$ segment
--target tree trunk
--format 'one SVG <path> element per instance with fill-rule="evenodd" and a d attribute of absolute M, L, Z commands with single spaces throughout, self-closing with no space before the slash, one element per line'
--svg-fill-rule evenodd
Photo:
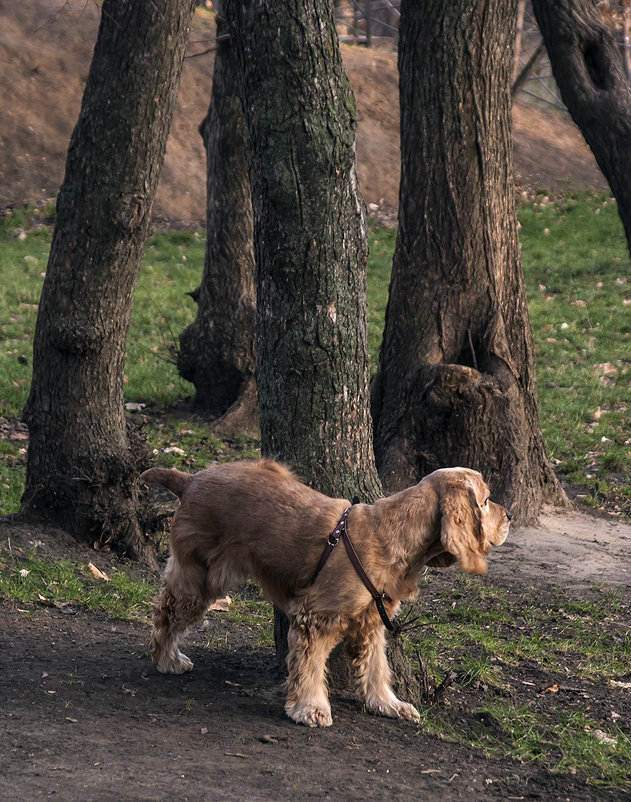
<path fill-rule="evenodd" d="M 257 433 L 259 427 L 255 375 L 254 332 L 256 299 L 255 294 L 252 205 L 245 153 L 245 126 L 238 78 L 225 18 L 217 11 L 217 40 L 211 101 L 207 115 L 200 128 L 207 154 L 207 247 L 201 287 L 194 293 L 198 304 L 197 318 L 180 335 L 178 366 L 181 376 L 196 386 L 195 406 L 204 413 L 224 417 L 218 424 L 225 434 L 237 429 Z"/>
<path fill-rule="evenodd" d="M 544 500 L 559 501 L 565 498 L 547 461 L 539 426 L 532 338 L 525 295 L 515 213 L 510 121 L 510 86 L 515 16 L 515 1 L 482 0 L 472 3 L 447 3 L 437 0 L 421 4 L 408 0 L 402 3 L 399 50 L 402 166 L 398 233 L 380 362 L 373 389 L 376 455 L 381 478 L 389 491 L 407 487 L 435 468 L 462 465 L 480 470 L 490 484 L 494 497 L 513 511 L 519 523 L 534 521 Z"/>
<path fill-rule="evenodd" d="M 533 0 L 533 9 L 547 48 L 554 76 L 565 104 L 588 144 L 616 199 L 630 252 L 631 248 L 631 183 L 627 175 L 627 167 L 631 161 L 631 87 L 626 75 L 624 55 L 616 34 L 600 17 L 592 0 Z"/>
<path fill-rule="evenodd" d="M 372 501 L 382 494 L 374 462 L 368 395 L 368 357 L 365 319 L 367 239 L 363 202 L 357 184 L 355 149 L 356 112 L 354 98 L 342 66 L 331 4 L 325 0 L 269 0 L 265 2 L 229 2 L 228 13 L 241 73 L 248 134 L 247 151 L 254 212 L 257 273 L 257 372 L 263 453 L 293 465 L 308 484 L 329 495 Z M 287 620 L 277 610 L 275 624 L 278 660 L 283 665 L 286 652 Z M 330 662 L 330 677 L 343 683 L 349 673 L 338 649 Z M 329 532 L 323 532 L 323 546 Z"/>
<path fill-rule="evenodd" d="M 363 202 L 357 187 L 355 152 L 356 109 L 352 91 L 343 70 L 331 9 L 327 0 L 271 0 L 265 3 L 245 2 L 227 4 L 243 81 L 244 106 L 247 110 L 248 156 L 255 224 L 255 251 L 258 275 L 257 300 L 257 371 L 263 452 L 295 466 L 306 481 L 329 495 L 375 499 L 380 493 L 371 445 L 372 431 L 368 403 L 368 354 L 366 340 L 366 279 L 367 239 Z"/>
<path fill-rule="evenodd" d="M 21 514 L 63 527 L 82 539 L 107 541 L 140 555 L 145 538 L 137 517 L 137 445 L 130 446 L 123 409 L 123 369 L 125 345 L 134 290 L 148 231 L 153 199 L 165 151 L 194 2 L 190 0 L 172 0 L 159 6 L 146 0 L 104 0 L 98 37 L 77 123 L 70 142 L 64 179 L 57 201 L 57 217 L 35 332 L 32 387 L 24 412 L 31 436 Z"/>

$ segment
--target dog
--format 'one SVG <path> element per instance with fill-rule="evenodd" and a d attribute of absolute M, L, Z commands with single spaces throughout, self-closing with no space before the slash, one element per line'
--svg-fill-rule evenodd
<path fill-rule="evenodd" d="M 478 472 L 461 467 L 436 470 L 414 486 L 368 505 L 325 496 L 301 483 L 289 469 L 271 460 L 217 464 L 192 476 L 174 469 L 152 468 L 141 474 L 142 482 L 164 486 L 181 500 L 171 525 L 170 544 L 171 552 L 153 608 L 152 657 L 160 672 L 179 674 L 192 669 L 192 661 L 178 649 L 179 634 L 201 618 L 212 601 L 224 596 L 231 582 L 248 577 L 258 580 L 267 599 L 286 613 L 289 619 L 286 696 L 285 712 L 296 722 L 312 727 L 332 725 L 326 680 L 326 662 L 333 647 L 344 638 L 351 656 L 358 694 L 369 710 L 388 716 L 418 721 L 420 715 L 414 706 L 397 698 L 392 690 L 390 669 L 386 657 L 384 623 L 397 614 L 401 601 L 413 598 L 418 593 L 418 577 L 425 566 L 447 566 L 457 561 L 463 571 L 477 575 L 487 572 L 486 557 L 492 545 L 501 545 L 508 535 L 510 512 L 489 499 L 489 489 Z M 361 578 L 344 547 L 331 545 L 344 528 L 367 577 L 381 597 L 378 603 Z M 387 616 L 380 615 L 379 602 Z"/>

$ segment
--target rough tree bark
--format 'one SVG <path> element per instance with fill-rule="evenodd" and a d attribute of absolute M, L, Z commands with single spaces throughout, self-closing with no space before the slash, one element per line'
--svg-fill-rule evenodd
<path fill-rule="evenodd" d="M 207 242 L 202 284 L 193 294 L 199 305 L 195 321 L 181 332 L 177 365 L 181 376 L 196 385 L 195 406 L 204 413 L 223 417 L 217 424 L 224 434 L 239 430 L 257 433 L 259 427 L 255 375 L 254 330 L 256 299 L 254 268 L 252 207 L 245 154 L 245 126 L 238 78 L 226 21 L 218 8 L 217 13 L 217 43 L 210 108 L 200 127 L 207 155 Z"/>
<path fill-rule="evenodd" d="M 515 212 L 510 124 L 510 86 L 516 3 L 493 0 L 450 3 L 434 0 L 421 4 L 404 0 L 401 9 L 399 53 L 402 163 L 398 233 L 380 362 L 373 388 L 376 457 L 382 481 L 389 491 L 408 486 L 438 467 L 463 465 L 481 470 L 497 499 L 512 508 L 518 522 L 534 521 L 544 500 L 561 501 L 564 497 L 545 456 L 538 415 L 532 339 L 524 288 Z"/>
<path fill-rule="evenodd" d="M 148 231 L 152 204 L 165 151 L 194 1 L 170 0 L 159 4 L 145 0 L 104 0 L 98 37 L 77 123 L 70 142 L 64 179 L 58 196 L 56 224 L 39 309 L 34 344 L 32 388 L 24 412 L 30 435 L 25 491 L 22 498 L 21 517 L 47 520 L 86 540 L 102 539 L 139 555 L 144 549 L 144 535 L 137 518 L 137 446 L 130 447 L 123 407 L 123 366 L 132 299 Z"/>
<path fill-rule="evenodd" d="M 257 370 L 263 454 L 289 462 L 310 485 L 327 494 L 370 501 L 382 494 L 372 450 L 366 329 L 366 280 L 367 236 L 363 203 L 357 184 L 355 149 L 356 112 L 353 94 L 342 66 L 331 4 L 326 0 L 268 0 L 264 3 L 236 1 L 226 4 L 241 74 L 248 135 L 247 153 L 252 191 L 257 271 Z M 285 663 L 287 623 L 283 616 L 275 615 L 278 662 Z M 345 673 L 339 651 L 330 666 L 332 677 L 343 681 Z"/>
<path fill-rule="evenodd" d="M 263 452 L 295 466 L 305 480 L 325 493 L 372 500 L 380 494 L 371 443 L 372 430 L 368 402 L 368 354 L 366 340 L 366 283 L 367 235 L 362 201 L 357 185 L 355 154 L 355 101 L 342 65 L 332 14 L 327 0 L 270 0 L 266 3 L 229 1 L 226 5 L 242 77 L 242 89 L 248 129 L 248 160 L 254 212 L 255 253 L 258 273 L 256 330 L 257 370 Z"/>
<path fill-rule="evenodd" d="M 631 248 L 631 188 L 627 168 L 631 161 L 631 86 L 627 77 L 623 51 L 617 35 L 601 18 L 593 0 L 533 0 L 533 9 L 547 49 L 553 72 L 563 100 L 593 153 L 598 164 L 609 184 L 615 198 L 630 252 Z"/>

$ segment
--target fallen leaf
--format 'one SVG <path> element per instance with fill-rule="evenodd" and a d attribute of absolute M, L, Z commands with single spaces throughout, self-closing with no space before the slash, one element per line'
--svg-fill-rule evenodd
<path fill-rule="evenodd" d="M 631 689 L 631 682 L 621 682 L 623 681 L 610 680 L 610 684 L 615 687 L 626 689 Z"/>
<path fill-rule="evenodd" d="M 100 579 L 106 581 L 110 581 L 109 576 L 105 573 L 101 571 L 91 562 L 89 562 L 88 567 L 95 578 Z"/>
<path fill-rule="evenodd" d="M 560 688 L 560 687 L 559 683 L 554 683 L 553 685 L 547 688 L 541 690 L 540 692 L 542 695 L 549 694 L 554 694 L 559 692 Z"/>
<path fill-rule="evenodd" d="M 240 687 L 242 686 L 238 683 L 228 680 L 227 681 L 226 679 L 225 684 L 228 685 L 232 687 Z"/>
<path fill-rule="evenodd" d="M 610 736 L 601 730 L 597 729 L 591 733 L 601 744 L 617 745 L 617 738 Z"/>
<path fill-rule="evenodd" d="M 217 600 L 210 605 L 208 609 L 212 611 L 217 611 L 224 612 L 228 611 L 229 607 L 231 603 L 231 598 L 228 594 L 225 598 Z"/>
<path fill-rule="evenodd" d="M 250 756 L 249 755 L 241 753 L 224 753 L 226 757 L 227 756 L 241 758 L 247 758 Z"/>
<path fill-rule="evenodd" d="M 618 369 L 614 365 L 609 362 L 595 364 L 595 368 L 600 371 L 604 375 L 618 375 Z"/>
<path fill-rule="evenodd" d="M 187 453 L 182 449 L 178 447 L 171 446 L 163 449 L 162 450 L 164 454 L 174 453 L 183 456 Z"/>

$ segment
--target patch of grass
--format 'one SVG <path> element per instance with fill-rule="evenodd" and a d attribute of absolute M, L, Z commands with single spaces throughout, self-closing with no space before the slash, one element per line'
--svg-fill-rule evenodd
<path fill-rule="evenodd" d="M 542 426 L 548 451 L 560 474 L 584 489 L 585 500 L 596 507 L 609 500 L 612 511 L 631 511 L 631 489 L 626 478 L 631 468 L 629 435 L 631 420 L 627 397 L 631 370 L 631 330 L 628 324 L 631 287 L 629 280 L 629 257 L 615 203 L 609 198 L 595 195 L 571 194 L 556 202 L 543 197 L 520 207 L 521 240 L 531 319 L 536 343 L 537 373 Z"/>
<path fill-rule="evenodd" d="M 258 644 L 266 647 L 273 646 L 274 642 L 273 622 L 274 618 L 273 606 L 261 596 L 257 586 L 248 584 L 244 592 L 231 594 L 232 602 L 228 610 L 226 620 L 230 625 L 245 626 L 255 632 L 258 638 Z"/>
<path fill-rule="evenodd" d="M 549 454 L 559 472 L 588 505 L 631 514 L 631 487 L 626 478 L 631 472 L 631 418 L 627 390 L 631 375 L 631 334 L 628 323 L 631 286 L 626 243 L 614 203 L 607 197 L 581 193 L 568 193 L 554 200 L 543 196 L 519 203 L 520 237 L 536 351 L 541 422 Z M 153 408 L 166 408 L 192 393 L 193 387 L 179 377 L 174 362 L 180 331 L 195 318 L 195 303 L 185 294 L 198 286 L 201 279 L 205 245 L 202 233 L 188 231 L 156 232 L 149 241 L 135 296 L 125 367 L 125 402 L 142 402 Z M 50 243 L 50 228 L 43 224 L 51 210 L 28 210 L 5 217 L 0 223 L 0 268 L 3 276 L 0 303 L 0 416 L 18 419 L 29 391 L 32 340 L 40 291 Z M 368 337 L 373 372 L 381 342 L 396 230 L 373 227 L 370 232 L 370 253 L 368 265 Z M 0 496 L 4 513 L 17 510 L 22 460 L 10 470 L 5 467 L 17 454 L 0 452 Z M 172 451 L 167 464 L 188 464 Z M 202 466 L 202 454 L 196 454 L 195 465 Z"/>
<path fill-rule="evenodd" d="M 33 338 L 40 293 L 47 262 L 51 235 L 50 229 L 39 222 L 43 215 L 40 210 L 12 213 L 0 220 L 0 304 L 0 416 L 18 417 L 27 398 L 30 386 Z"/>
<path fill-rule="evenodd" d="M 116 618 L 147 623 L 151 601 L 157 590 L 157 585 L 149 580 L 133 578 L 125 571 L 112 571 L 109 582 L 94 578 L 88 567 L 75 565 L 66 560 L 51 562 L 34 557 L 19 561 L 10 559 L 6 554 L 0 553 L 0 601 L 28 605 L 45 605 L 63 608 L 70 606 L 81 606 L 93 611 L 99 611 Z"/>
<path fill-rule="evenodd" d="M 561 717 L 556 723 L 542 721 L 541 717 L 526 706 L 516 706 L 512 703 L 498 702 L 479 709 L 478 714 L 486 726 L 480 727 L 472 743 L 491 755 L 508 756 L 521 762 L 541 762 L 549 771 L 579 773 L 592 779 L 593 784 L 607 786 L 620 786 L 629 782 L 629 769 L 631 765 L 631 739 L 616 726 L 609 724 L 607 733 L 582 710 Z M 489 727 L 485 717 L 490 718 L 497 727 Z"/>
<path fill-rule="evenodd" d="M 4 512 L 15 511 L 19 508 L 20 500 L 24 487 L 24 476 L 26 453 L 24 448 L 7 440 L 0 439 L 0 510 Z"/>
<path fill-rule="evenodd" d="M 371 357 L 371 371 L 373 375 L 377 365 L 379 349 L 382 341 L 385 313 L 388 295 L 393 255 L 396 242 L 396 229 L 389 229 L 373 227 L 370 231 L 370 249 L 367 267 L 368 294 L 367 303 L 367 328 L 368 346 Z"/>
<path fill-rule="evenodd" d="M 619 594 L 596 586 L 581 599 L 570 599 L 560 589 L 557 595 L 542 600 L 535 587 L 518 593 L 511 588 L 497 588 L 484 579 L 455 575 L 451 586 L 439 593 L 432 588 L 435 581 L 444 587 L 441 578 L 430 575 L 413 612 L 421 617 L 417 633 L 406 633 L 411 658 L 419 652 L 436 683 L 449 672 L 455 672 L 456 712 L 449 703 L 422 707 L 422 728 L 441 737 L 484 750 L 490 755 L 508 755 L 519 761 L 539 761 L 547 770 L 579 773 L 591 783 L 618 786 L 631 783 L 631 755 L 628 724 L 615 717 L 616 702 L 610 691 L 610 681 L 628 677 L 631 666 L 631 635 L 628 627 L 629 603 Z M 463 717 L 459 712 L 468 698 L 473 708 Z"/>

